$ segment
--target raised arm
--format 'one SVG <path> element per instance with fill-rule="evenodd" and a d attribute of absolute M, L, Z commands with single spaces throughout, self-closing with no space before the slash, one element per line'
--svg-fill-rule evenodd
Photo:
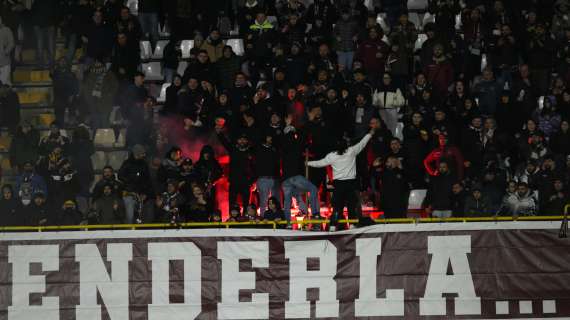
<path fill-rule="evenodd" d="M 328 154 L 326 157 L 320 160 L 316 161 L 310 161 L 306 164 L 310 167 L 320 168 L 328 166 L 332 164 L 332 162 L 329 157 Z"/>
<path fill-rule="evenodd" d="M 370 132 L 363 137 L 360 142 L 359 142 L 355 145 L 349 148 L 349 152 L 355 155 L 358 155 L 366 146 L 372 137 L 373 132 Z"/>

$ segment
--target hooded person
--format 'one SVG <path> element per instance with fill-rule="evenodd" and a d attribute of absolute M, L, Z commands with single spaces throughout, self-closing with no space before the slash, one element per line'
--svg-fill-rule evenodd
<path fill-rule="evenodd" d="M 216 158 L 214 149 L 209 145 L 204 145 L 201 150 L 199 160 L 193 165 L 193 175 L 204 188 L 204 192 L 213 203 L 215 203 L 216 189 L 216 184 L 223 174 L 223 170 Z"/>
<path fill-rule="evenodd" d="M 475 185 L 472 189 L 470 194 L 467 198 L 465 202 L 465 206 L 464 213 L 466 217 L 479 217 L 492 216 L 493 214 L 492 210 L 488 201 L 482 191 L 482 187 L 479 185 Z"/>
<path fill-rule="evenodd" d="M 48 206 L 46 196 L 44 193 L 38 192 L 32 196 L 32 200 L 30 204 L 24 208 L 25 216 L 26 221 L 27 221 L 26 225 L 33 226 L 43 226 L 47 225 L 54 224 L 54 218 L 56 218 L 52 215 L 52 211 Z"/>
<path fill-rule="evenodd" d="M 2 188 L 2 192 L 0 200 L 0 214 L 2 218 L 0 220 L 0 226 L 20 226 L 25 224 L 22 213 L 22 205 L 21 201 L 17 198 L 11 185 L 4 185 Z"/>
<path fill-rule="evenodd" d="M 33 195 L 37 193 L 47 194 L 47 188 L 46 183 L 42 176 L 35 173 L 33 163 L 30 161 L 26 161 L 23 166 L 23 171 L 21 175 L 17 177 L 15 187 L 15 191 L 20 199 L 24 205 L 29 205 L 33 199 Z"/>
<path fill-rule="evenodd" d="M 125 207 L 123 202 L 121 198 L 116 195 L 113 184 L 105 184 L 103 187 L 103 193 L 101 197 L 94 202 L 92 209 L 96 214 L 99 224 L 119 224 L 124 223 L 125 217 Z"/>
<path fill-rule="evenodd" d="M 80 225 L 83 219 L 83 215 L 77 208 L 76 203 L 72 200 L 68 200 L 63 203 L 63 206 L 58 215 L 55 224 L 60 226 L 71 225 Z"/>
<path fill-rule="evenodd" d="M 158 191 L 163 191 L 166 187 L 166 182 L 170 179 L 180 179 L 180 166 L 183 160 L 182 155 L 182 150 L 178 147 L 174 146 L 166 153 L 165 158 L 162 162 L 158 170 L 157 175 L 157 179 L 159 184 L 160 190 Z"/>
<path fill-rule="evenodd" d="M 149 195 L 153 193 L 149 167 L 146 161 L 146 151 L 143 145 L 135 145 L 132 149 L 129 157 L 122 165 L 119 171 L 118 178 L 123 183 L 124 189 L 124 198 L 123 196 L 126 212 L 126 223 L 132 223 L 134 215 L 136 199 L 136 194 L 144 193 Z"/>

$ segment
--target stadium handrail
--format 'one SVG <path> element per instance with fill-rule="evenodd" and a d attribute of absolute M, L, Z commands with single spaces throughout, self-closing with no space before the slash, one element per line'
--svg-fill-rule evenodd
<path fill-rule="evenodd" d="M 269 226 L 273 229 L 287 225 L 287 221 L 252 221 L 250 222 L 194 222 L 174 224 L 166 223 L 144 224 L 117 224 L 95 225 L 75 225 L 53 226 L 20 226 L 0 227 L 0 233 L 5 232 L 32 232 L 55 231 L 68 231 L 113 230 L 163 229 L 206 228 L 229 228 L 233 226 Z M 377 224 L 408 224 L 431 223 L 457 223 L 480 222 L 497 222 L 520 221 L 560 221 L 564 219 L 564 216 L 525 216 L 513 217 L 507 216 L 503 217 L 499 216 L 494 217 L 454 218 L 411 218 L 389 219 L 378 219 L 372 220 Z M 329 219 L 324 219 L 320 220 L 303 220 L 293 221 L 292 224 L 303 226 L 313 224 L 329 224 Z M 337 222 L 344 224 L 349 223 L 354 224 L 358 223 L 358 219 L 342 219 Z M 570 205 L 565 206 L 565 215 L 570 209 Z"/>

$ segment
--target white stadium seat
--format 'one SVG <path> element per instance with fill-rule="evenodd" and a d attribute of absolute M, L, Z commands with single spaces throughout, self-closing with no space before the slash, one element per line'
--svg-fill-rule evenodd
<path fill-rule="evenodd" d="M 404 137 L 403 136 L 403 132 L 404 126 L 403 122 L 398 122 L 396 127 L 395 129 L 394 136 L 402 141 L 403 141 Z"/>
<path fill-rule="evenodd" d="M 142 60 L 146 60 L 150 59 L 152 55 L 152 51 L 151 46 L 149 41 L 143 40 L 144 41 L 140 41 L 140 56 Z"/>
<path fill-rule="evenodd" d="M 143 71 L 145 75 L 146 80 L 156 81 L 158 80 L 162 80 L 163 78 L 161 62 L 148 62 L 150 63 L 146 63 L 142 64 Z"/>
<path fill-rule="evenodd" d="M 422 25 L 424 25 L 424 26 L 428 23 L 435 23 L 435 15 L 431 15 L 429 12 L 424 15 Z"/>
<path fill-rule="evenodd" d="M 138 15 L 138 0 L 128 0 L 126 4 L 126 5 L 130 10 L 131 14 L 136 15 Z"/>
<path fill-rule="evenodd" d="M 159 97 L 157 98 L 157 102 L 160 103 L 164 103 L 166 99 L 166 89 L 172 84 L 170 83 L 163 83 L 161 88 Z"/>
<path fill-rule="evenodd" d="M 407 6 L 408 10 L 423 10 L 427 9 L 428 5 L 428 0 L 408 0 L 407 2 Z"/>
<path fill-rule="evenodd" d="M 188 65 L 188 62 L 185 61 L 181 61 L 179 64 L 177 71 L 177 72 L 179 75 L 183 75 Z"/>
<path fill-rule="evenodd" d="M 231 46 L 235 54 L 240 56 L 244 54 L 244 44 L 243 39 L 229 39 L 226 41 L 226 45 Z"/>
<path fill-rule="evenodd" d="M 427 193 L 427 190 L 423 189 L 415 189 L 410 192 L 408 203 L 408 210 L 420 210 L 422 209 L 422 205 Z"/>
<path fill-rule="evenodd" d="M 104 151 L 96 151 L 91 157 L 92 164 L 95 171 L 101 171 L 107 164 L 107 159 L 106 155 Z"/>
<path fill-rule="evenodd" d="M 108 128 L 106 129 L 97 129 L 94 139 L 94 143 L 96 147 L 110 148 L 114 146 L 115 140 L 115 136 L 114 129 Z"/>
<path fill-rule="evenodd" d="M 156 46 L 154 52 L 152 56 L 153 59 L 162 59 L 165 46 L 170 42 L 167 40 L 159 40 L 158 42 L 157 40 Z"/>
<path fill-rule="evenodd" d="M 410 22 L 414 24 L 417 30 L 422 30 L 423 27 L 421 18 L 419 13 L 415 12 L 411 12 L 408 14 L 409 20 Z"/>
<path fill-rule="evenodd" d="M 482 54 L 481 61 L 481 71 L 486 68 L 488 63 L 487 59 L 487 55 L 486 54 Z"/>
<path fill-rule="evenodd" d="M 386 35 L 387 34 L 388 34 L 390 30 L 390 28 L 386 20 L 386 15 L 385 13 L 381 13 L 377 15 L 377 22 L 381 27 Z"/>
<path fill-rule="evenodd" d="M 108 160 L 108 164 L 116 170 L 120 169 L 120 168 L 123 163 L 128 157 L 128 151 L 112 151 L 114 152 L 109 152 L 107 155 Z"/>
<path fill-rule="evenodd" d="M 422 50 L 421 49 L 423 44 L 427 39 L 427 35 L 422 33 L 423 34 L 418 34 L 418 38 L 415 43 L 415 46 L 414 51 Z"/>
<path fill-rule="evenodd" d="M 190 58 L 190 52 L 194 45 L 194 40 L 182 40 L 181 43 L 182 58 L 186 59 Z"/>
<path fill-rule="evenodd" d="M 121 129 L 118 137 L 116 141 L 113 145 L 113 147 L 118 148 L 124 148 L 126 145 L 126 129 Z"/>

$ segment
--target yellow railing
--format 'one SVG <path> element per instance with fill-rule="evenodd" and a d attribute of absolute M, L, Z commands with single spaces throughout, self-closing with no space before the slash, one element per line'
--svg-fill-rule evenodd
<path fill-rule="evenodd" d="M 191 223 L 169 224 L 164 223 L 148 224 L 125 224 L 103 225 L 79 225 L 57 226 L 26 226 L 0 227 L 0 232 L 22 232 L 65 231 L 112 230 L 164 229 L 212 228 L 223 228 L 257 226 L 266 226 L 275 229 L 287 225 L 286 221 L 275 222 L 273 221 L 262 221 L 258 222 L 213 222 Z M 556 221 L 563 220 L 564 216 L 539 216 L 501 217 L 458 218 L 425 218 L 377 219 L 373 221 L 377 224 L 396 224 L 429 223 L 492 222 L 517 221 Z M 330 220 L 300 220 L 298 221 L 293 221 L 292 224 L 303 226 L 313 224 L 328 224 Z M 338 222 L 342 224 L 349 223 L 354 224 L 359 222 L 355 219 L 343 219 Z M 565 215 L 570 211 L 570 205 L 565 206 Z"/>

